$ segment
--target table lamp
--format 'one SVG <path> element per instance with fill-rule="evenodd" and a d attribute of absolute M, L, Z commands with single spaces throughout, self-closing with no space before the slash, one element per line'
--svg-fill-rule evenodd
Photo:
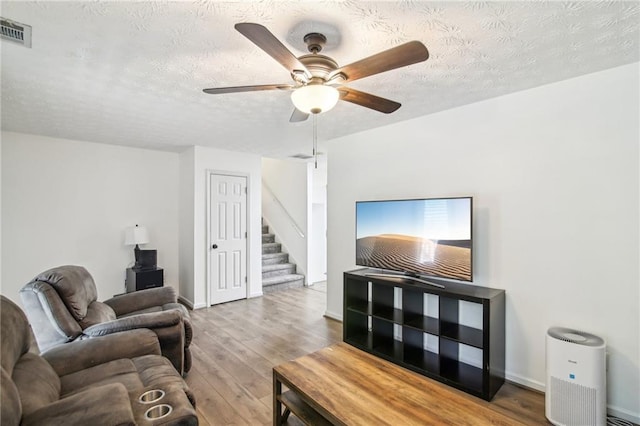
<path fill-rule="evenodd" d="M 148 232 L 146 228 L 142 226 L 136 224 L 135 227 L 128 227 L 125 231 L 125 245 L 135 245 L 134 252 L 135 259 L 135 263 L 134 268 L 140 268 L 140 251 L 139 244 L 145 244 L 149 242 Z"/>

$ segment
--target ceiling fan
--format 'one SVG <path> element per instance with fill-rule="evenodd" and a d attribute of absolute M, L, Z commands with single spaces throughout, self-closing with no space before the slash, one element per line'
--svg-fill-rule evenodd
<path fill-rule="evenodd" d="M 341 67 L 331 58 L 320 53 L 326 41 L 326 37 L 319 33 L 310 33 L 304 36 L 304 40 L 310 53 L 299 57 L 294 56 L 265 26 L 254 23 L 237 23 L 234 28 L 267 53 L 288 70 L 293 80 L 292 84 L 273 84 L 212 88 L 204 89 L 204 93 L 215 94 L 270 90 L 293 90 L 291 97 L 295 107 L 289 122 L 297 122 L 306 120 L 310 114 L 317 114 L 328 111 L 340 100 L 345 101 L 388 114 L 400 108 L 400 103 L 347 87 L 344 84 L 366 77 L 427 60 L 429 56 L 427 48 L 420 41 L 411 41 Z"/>

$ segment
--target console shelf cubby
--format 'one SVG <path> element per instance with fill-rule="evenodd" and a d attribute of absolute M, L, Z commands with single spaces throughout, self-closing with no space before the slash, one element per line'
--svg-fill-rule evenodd
<path fill-rule="evenodd" d="M 501 290 L 434 279 L 428 280 L 445 288 L 433 286 L 398 276 L 383 276 L 370 269 L 361 269 L 344 273 L 343 340 L 347 343 L 404 367 L 489 401 L 504 383 L 505 353 L 505 291 Z M 461 306 L 464 302 L 471 305 L 466 306 L 481 317 L 470 326 L 461 322 Z M 425 301 L 429 297 L 437 299 L 437 308 L 430 312 Z M 475 364 L 464 358 L 467 352 L 478 354 Z"/>

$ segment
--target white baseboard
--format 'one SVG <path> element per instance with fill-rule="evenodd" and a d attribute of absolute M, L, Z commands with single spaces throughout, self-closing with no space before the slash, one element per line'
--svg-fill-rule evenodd
<path fill-rule="evenodd" d="M 505 379 L 511 382 L 516 383 L 525 387 L 531 389 L 541 392 L 544 394 L 546 390 L 545 384 L 534 380 L 511 373 L 505 372 Z M 607 405 L 607 415 L 613 416 L 633 422 L 635 424 L 640 424 L 640 413 L 635 413 L 615 406 Z"/>
<path fill-rule="evenodd" d="M 190 300 L 182 296 L 178 296 L 178 301 L 182 304 L 188 307 L 189 309 L 194 310 L 205 308 L 208 307 L 206 303 L 195 304 Z"/>
<path fill-rule="evenodd" d="M 634 423 L 635 424 L 640 424 L 640 413 L 632 413 L 631 411 L 608 405 L 607 410 L 608 415 L 617 417 Z"/>
<path fill-rule="evenodd" d="M 343 317 L 342 314 L 336 314 L 331 312 L 327 310 L 326 312 L 325 310 L 324 316 L 338 321 L 341 322 L 343 321 Z"/>
<path fill-rule="evenodd" d="M 182 304 L 186 306 L 190 309 L 192 310 L 194 309 L 194 305 L 192 301 L 189 300 L 182 296 L 178 296 L 178 301 Z"/>
<path fill-rule="evenodd" d="M 260 292 L 252 293 L 247 297 L 249 298 L 253 298 L 263 296 L 263 292 L 261 290 Z"/>
<path fill-rule="evenodd" d="M 505 372 L 505 379 L 531 389 L 544 393 L 546 388 L 544 383 L 527 378 L 513 373 Z"/>

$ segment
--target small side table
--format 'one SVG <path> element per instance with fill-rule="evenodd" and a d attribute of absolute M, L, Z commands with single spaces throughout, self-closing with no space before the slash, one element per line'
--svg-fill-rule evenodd
<path fill-rule="evenodd" d="M 128 293 L 150 288 L 161 287 L 163 286 L 163 269 L 159 268 L 143 270 L 138 270 L 128 267 L 126 275 L 126 292 Z"/>

